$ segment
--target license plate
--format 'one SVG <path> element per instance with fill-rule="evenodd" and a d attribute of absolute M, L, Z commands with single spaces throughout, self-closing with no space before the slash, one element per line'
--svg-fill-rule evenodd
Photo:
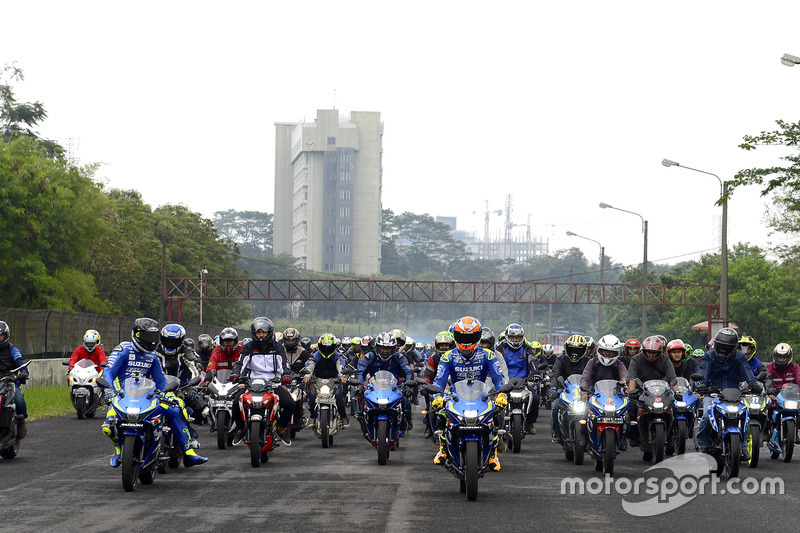
<path fill-rule="evenodd" d="M 598 423 L 607 424 L 615 424 L 619 425 L 623 424 L 623 418 L 621 417 L 601 417 L 599 418 L 598 419 Z"/>
<path fill-rule="evenodd" d="M 232 405 L 231 402 L 215 400 L 212 400 L 211 403 L 212 407 L 226 407 L 230 405 Z"/>
<path fill-rule="evenodd" d="M 83 388 L 75 388 L 72 393 L 76 396 L 87 396 L 89 395 L 89 391 L 87 389 Z"/>

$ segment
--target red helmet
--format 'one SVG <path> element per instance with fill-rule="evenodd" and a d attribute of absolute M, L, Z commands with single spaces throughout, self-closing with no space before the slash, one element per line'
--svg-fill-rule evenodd
<path fill-rule="evenodd" d="M 684 342 L 680 339 L 674 339 L 667 344 L 666 349 L 667 353 L 670 354 L 671 359 L 672 357 L 671 352 L 674 350 L 681 350 L 681 360 L 685 359 L 686 353 L 686 346 Z"/>
<path fill-rule="evenodd" d="M 625 342 L 623 350 L 626 355 L 630 358 L 638 354 L 641 350 L 641 344 L 638 340 L 634 338 L 630 338 Z"/>
<path fill-rule="evenodd" d="M 658 360 L 663 352 L 665 347 L 664 341 L 658 336 L 651 336 L 646 338 L 642 344 L 642 353 L 645 361 L 650 364 L 655 364 Z"/>
<path fill-rule="evenodd" d="M 455 330 L 453 333 L 455 341 L 460 353 L 467 359 L 471 358 L 481 338 L 482 328 L 480 322 L 475 318 L 470 316 L 466 316 L 459 319 L 455 324 Z"/>

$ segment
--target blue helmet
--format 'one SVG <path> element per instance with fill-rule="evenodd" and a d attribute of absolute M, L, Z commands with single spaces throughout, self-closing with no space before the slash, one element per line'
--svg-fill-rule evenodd
<path fill-rule="evenodd" d="M 162 328 L 160 335 L 161 350 L 166 355 L 176 355 L 181 348 L 186 337 L 186 331 L 184 327 L 179 324 L 168 324 Z"/>

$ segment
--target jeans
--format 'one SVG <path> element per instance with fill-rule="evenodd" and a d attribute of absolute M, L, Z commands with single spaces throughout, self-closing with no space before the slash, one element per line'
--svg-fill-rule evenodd
<path fill-rule="evenodd" d="M 709 445 L 710 422 L 708 413 L 711 406 L 714 402 L 714 398 L 710 396 L 706 396 L 703 398 L 702 415 L 699 424 L 699 430 L 697 434 L 697 444 L 701 447 L 708 447 Z"/>
<path fill-rule="evenodd" d="M 558 413 L 560 406 L 560 397 L 557 396 L 552 404 L 551 421 L 552 429 L 552 433 L 557 436 L 561 436 L 561 433 L 558 421 Z"/>
<path fill-rule="evenodd" d="M 17 414 L 22 414 L 26 419 L 28 416 L 27 405 L 19 385 L 15 385 L 15 398 L 16 410 Z"/>

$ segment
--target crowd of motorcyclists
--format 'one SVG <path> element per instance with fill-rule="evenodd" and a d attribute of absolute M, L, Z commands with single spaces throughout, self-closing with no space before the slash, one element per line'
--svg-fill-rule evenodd
<path fill-rule="evenodd" d="M 553 345 L 528 340 L 521 324 L 508 324 L 498 336 L 474 317 L 464 316 L 436 335 L 432 344 L 419 343 L 399 329 L 369 335 L 340 338 L 328 332 L 313 340 L 292 326 L 278 333 L 269 317 L 258 317 L 251 322 L 249 338 L 241 339 L 235 327 L 225 327 L 215 338 L 203 333 L 196 341 L 187 337 L 185 328 L 176 322 L 162 326 L 150 318 L 136 319 L 128 342 L 121 343 L 105 356 L 98 331 L 88 330 L 70 358 L 69 369 L 86 358 L 96 365 L 110 386 L 105 392 L 105 403 L 111 403 L 124 380 L 134 374 L 149 377 L 163 391 L 167 376 L 176 376 L 184 386 L 196 377 L 201 382 L 182 398 L 162 407 L 179 440 L 186 467 L 207 462 L 198 452 L 198 427 L 206 423 L 213 434 L 217 429 L 208 414 L 206 388 L 220 370 L 228 370 L 229 380 L 239 383 L 255 379 L 272 380 L 279 403 L 276 432 L 283 445 L 291 445 L 290 423 L 297 403 L 287 388 L 296 378 L 307 394 L 309 414 L 315 418 L 315 378 L 338 378 L 335 396 L 343 430 L 351 426 L 349 416 L 355 416 L 365 435 L 364 418 L 356 398 L 345 398 L 360 391 L 353 383 L 367 384 L 378 371 L 390 371 L 400 387 L 410 384 L 402 402 L 401 436 L 414 428 L 412 405 L 423 395 L 427 401 L 422 434 L 440 445 L 433 462 L 440 465 L 447 461 L 444 406 L 449 399 L 448 389 L 461 380 L 483 380 L 494 389 L 495 416 L 493 449 L 487 464 L 489 470 L 501 470 L 497 451 L 504 452 L 511 433 L 506 431 L 510 391 L 526 389 L 530 397 L 523 409 L 524 434 L 535 434 L 540 406 L 551 405 L 551 434 L 553 443 L 563 444 L 564 438 L 557 418 L 562 402 L 559 396 L 569 376 L 580 375 L 580 399 L 587 403 L 595 394 L 595 385 L 602 380 L 614 380 L 631 405 L 618 450 L 640 446 L 639 426 L 634 422 L 643 384 L 656 380 L 666 382 L 679 402 L 679 377 L 691 384 L 691 393 L 699 399 L 697 450 L 709 452 L 709 409 L 716 400 L 712 391 L 734 388 L 769 395 L 771 410 L 781 387 L 789 383 L 800 384 L 800 366 L 792 362 L 793 350 L 786 342 L 776 345 L 767 364 L 758 359 L 756 340 L 727 327 L 718 331 L 704 349 L 696 349 L 679 339 L 669 340 L 659 335 L 623 341 L 611 333 L 598 338 L 575 334 L 567 337 L 559 354 Z M 0 320 L 0 375 L 20 367 L 26 361 L 11 343 L 9 326 Z M 18 419 L 17 440 L 25 439 L 27 411 L 20 385 L 24 383 L 28 372 L 21 372 L 15 388 Z M 120 448 L 111 409 L 101 427 L 114 446 L 111 465 L 120 465 Z M 234 446 L 242 442 L 245 422 L 237 409 L 233 410 Z"/>

